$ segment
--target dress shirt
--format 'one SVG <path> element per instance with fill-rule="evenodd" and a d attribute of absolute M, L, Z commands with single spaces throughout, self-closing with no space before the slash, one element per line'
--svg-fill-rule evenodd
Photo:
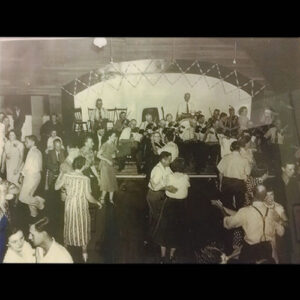
<path fill-rule="evenodd" d="M 22 173 L 24 176 L 38 173 L 42 171 L 42 155 L 40 151 L 41 150 L 38 150 L 36 146 L 32 146 L 34 147 L 31 147 L 27 155 L 27 157 L 24 166 L 22 170 Z"/>
<path fill-rule="evenodd" d="M 73 263 L 73 260 L 71 256 L 67 250 L 61 245 L 56 242 L 53 237 L 53 241 L 46 255 L 43 254 L 43 249 L 39 247 L 37 249 L 37 262 L 40 263 Z"/>
<path fill-rule="evenodd" d="M 233 151 L 233 152 L 224 156 L 219 163 L 217 167 L 220 173 L 222 173 L 224 177 L 233 178 L 243 180 L 247 181 L 246 180 L 248 175 L 249 177 L 251 170 L 251 169 L 250 165 L 247 159 L 243 158 L 239 152 L 237 151 Z"/>
<path fill-rule="evenodd" d="M 124 140 L 129 140 L 130 138 L 131 132 L 131 128 L 129 127 L 127 127 L 123 129 L 121 134 L 119 138 L 119 140 L 126 139 Z"/>
<path fill-rule="evenodd" d="M 185 102 L 180 103 L 178 107 L 177 113 L 180 117 L 181 114 L 185 114 L 189 113 L 190 114 L 194 114 L 196 110 L 195 111 L 195 107 L 194 103 L 189 101 L 190 102 L 183 101 Z M 188 108 L 188 113 L 187 110 L 187 106 Z"/>
<path fill-rule="evenodd" d="M 102 107 L 100 111 L 99 110 L 97 107 L 94 111 L 94 121 L 101 121 L 99 120 L 107 118 L 107 111 L 106 109 Z"/>
<path fill-rule="evenodd" d="M 34 249 L 31 246 L 27 241 L 24 241 L 24 244 L 20 255 L 13 250 L 12 250 L 9 246 L 4 258 L 3 263 L 34 263 L 36 262 L 35 253 Z"/>
<path fill-rule="evenodd" d="M 242 227 L 245 233 L 244 239 L 249 245 L 253 245 L 264 241 L 263 236 L 263 221 L 262 217 L 255 208 L 251 206 L 247 206 L 240 209 L 235 215 L 224 218 L 224 227 L 227 229 Z M 282 214 L 283 209 L 275 205 L 275 208 L 270 208 L 267 216 L 265 220 L 265 229 L 266 241 L 274 241 L 276 234 L 280 236 L 284 235 L 284 227 L 279 223 L 275 221 L 275 215 L 274 211 L 276 210 L 277 214 Z M 252 205 L 259 209 L 259 210 L 265 217 L 267 208 L 263 202 L 258 201 L 254 201 Z"/>
<path fill-rule="evenodd" d="M 150 189 L 154 191 L 158 191 L 167 186 L 167 179 L 168 175 L 173 174 L 172 169 L 171 171 L 170 167 L 165 167 L 159 162 L 153 169 L 151 172 L 150 180 L 148 186 Z"/>
<path fill-rule="evenodd" d="M 173 142 L 168 142 L 165 146 L 157 150 L 158 154 L 159 154 L 164 151 L 171 153 L 172 157 L 172 161 L 170 162 L 173 162 L 179 155 L 179 150 L 177 144 L 176 144 Z"/>

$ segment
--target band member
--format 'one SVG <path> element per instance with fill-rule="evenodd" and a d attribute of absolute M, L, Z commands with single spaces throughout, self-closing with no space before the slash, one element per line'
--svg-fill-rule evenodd
<path fill-rule="evenodd" d="M 151 124 L 154 125 L 155 128 L 157 126 L 153 120 L 153 116 L 149 113 L 148 112 L 145 116 L 145 121 L 141 123 L 140 128 L 140 130 L 146 130 L 147 126 Z"/>
<path fill-rule="evenodd" d="M 95 131 L 96 130 L 100 127 L 102 127 L 106 128 L 107 118 L 107 111 L 103 106 L 103 102 L 100 98 L 96 100 L 96 109 L 95 107 L 92 123 L 92 127 Z"/>
<path fill-rule="evenodd" d="M 230 105 L 229 111 L 229 115 L 225 123 L 225 134 L 230 137 L 236 137 L 238 136 L 239 126 L 239 121 L 238 116 L 235 115 L 235 109 L 231 106 Z"/>
<path fill-rule="evenodd" d="M 177 119 L 181 119 L 185 117 L 189 117 L 192 115 L 194 115 L 196 111 L 194 103 L 189 101 L 191 97 L 190 93 L 185 93 L 184 98 L 185 102 L 180 103 L 177 110 Z"/>

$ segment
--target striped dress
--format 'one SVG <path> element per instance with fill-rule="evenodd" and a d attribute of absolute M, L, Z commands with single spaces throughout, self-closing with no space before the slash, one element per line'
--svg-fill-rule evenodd
<path fill-rule="evenodd" d="M 90 179 L 82 174 L 77 172 L 71 172 L 64 175 L 62 179 L 63 183 L 63 187 L 65 188 L 67 194 L 65 203 L 64 226 L 64 241 L 66 245 L 75 246 L 86 246 L 90 240 L 91 232 L 91 225 L 88 201 L 87 196 L 89 194 L 91 194 Z"/>

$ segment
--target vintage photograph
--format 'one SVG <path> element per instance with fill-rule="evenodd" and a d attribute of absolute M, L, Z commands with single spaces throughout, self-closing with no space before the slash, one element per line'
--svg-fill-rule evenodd
<path fill-rule="evenodd" d="M 264 37 L 38 37 L 0 37 L 0 262 L 6 264 L 70 264 L 300 264 L 300 135 L 300 38 Z"/>

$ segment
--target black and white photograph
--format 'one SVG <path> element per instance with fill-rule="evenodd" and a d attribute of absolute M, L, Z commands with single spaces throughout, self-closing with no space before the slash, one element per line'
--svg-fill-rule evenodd
<path fill-rule="evenodd" d="M 155 264 L 159 265 L 182 264 L 300 264 L 300 38 L 293 37 L 128 37 L 0 37 L 0 264 Z"/>

